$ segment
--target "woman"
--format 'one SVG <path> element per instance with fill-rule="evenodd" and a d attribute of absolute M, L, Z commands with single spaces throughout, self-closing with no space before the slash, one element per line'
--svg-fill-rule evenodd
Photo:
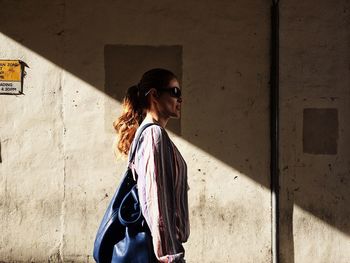
<path fill-rule="evenodd" d="M 181 92 L 177 78 L 170 70 L 155 68 L 144 73 L 139 83 L 129 88 L 123 102 L 124 113 L 114 122 L 114 126 L 119 136 L 118 149 L 122 154 L 129 155 L 130 161 L 130 147 L 136 147 L 135 157 L 132 171 L 137 173 L 137 181 L 141 210 L 151 232 L 154 252 L 159 262 L 185 262 L 184 256 L 185 252 L 182 243 L 187 241 L 190 233 L 187 193 L 189 189 L 187 181 L 187 165 L 176 146 L 169 137 L 165 129 L 167 123 L 170 118 L 180 118 Z M 157 123 L 148 127 L 142 132 L 137 147 L 132 144 L 136 134 L 145 123 Z"/>

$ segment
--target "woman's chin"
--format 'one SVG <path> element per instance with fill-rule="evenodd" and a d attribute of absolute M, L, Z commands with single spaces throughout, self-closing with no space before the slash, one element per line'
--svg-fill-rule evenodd
<path fill-rule="evenodd" d="M 179 119 L 181 115 L 180 116 L 180 112 L 175 113 L 174 115 L 170 116 L 171 118 L 175 119 Z"/>

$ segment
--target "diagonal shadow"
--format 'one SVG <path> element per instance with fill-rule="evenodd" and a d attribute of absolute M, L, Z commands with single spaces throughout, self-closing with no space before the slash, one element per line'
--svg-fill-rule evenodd
<path fill-rule="evenodd" d="M 265 23 L 256 23 L 259 30 L 267 35 L 258 36 L 252 32 L 237 29 L 240 35 L 227 40 L 223 38 L 217 44 L 223 47 L 205 45 L 197 47 L 202 40 L 188 41 L 182 55 L 188 64 L 182 65 L 183 75 L 184 106 L 185 112 L 182 123 L 191 124 L 180 128 L 179 123 L 172 125 L 170 129 L 192 144 L 198 147 L 268 189 L 270 188 L 269 167 L 269 92 L 268 71 L 269 65 L 268 48 L 269 20 Z M 3 20 L 0 26 L 0 31 L 14 40 L 49 60 L 120 102 L 126 87 L 118 85 L 106 89 L 101 66 L 101 62 L 106 51 L 105 47 L 121 40 L 133 43 L 152 36 L 150 32 L 141 27 L 142 23 L 148 23 L 151 28 L 155 24 L 145 15 L 129 16 L 132 12 L 140 9 L 127 2 L 122 6 L 118 3 L 108 2 L 109 6 L 99 3 L 89 4 L 65 3 L 65 1 L 3 1 L 0 13 L 4 18 L 6 10 L 18 10 L 15 23 L 11 20 Z M 350 226 L 347 220 L 349 209 L 344 201 L 350 199 L 350 193 L 342 188 L 340 194 L 338 188 L 311 182 L 318 175 L 312 172 L 303 176 L 303 189 L 292 189 L 292 178 L 284 178 L 282 190 L 282 220 L 290 226 L 294 203 L 343 233 L 350 235 Z M 187 38 L 192 40 L 192 26 L 200 17 L 188 15 L 178 10 L 178 14 L 183 23 L 183 29 L 188 29 Z M 241 52 L 232 52 L 226 57 L 206 56 L 207 53 L 223 54 L 216 50 L 224 47 L 229 51 L 224 41 L 228 41 L 230 46 Z M 185 36 L 176 26 L 168 25 L 176 33 L 174 38 L 170 37 L 169 43 L 178 43 L 177 39 Z M 326 181 L 335 186 L 341 178 L 328 176 Z M 131 73 L 128 78 L 138 80 L 141 71 L 148 69 L 139 68 L 139 72 Z M 286 243 L 292 242 L 291 226 L 285 234 Z M 197 68 L 196 74 L 190 76 L 186 75 L 187 67 Z M 281 167 L 281 177 L 291 175 L 285 172 L 291 167 Z M 165 11 L 155 8 L 149 11 L 153 16 Z M 255 23 L 254 17 L 247 17 L 242 23 L 237 25 L 245 25 L 248 21 Z M 233 70 L 232 64 L 241 65 L 241 69 Z M 319 193 L 322 193 L 322 199 L 329 202 L 319 202 Z M 234 80 L 234 82 L 221 81 L 220 78 Z M 339 200 L 331 206 L 330 202 L 335 198 Z M 206 31 L 216 31 L 208 26 Z M 256 40 L 264 42 L 256 46 Z M 137 33 L 142 34 L 143 38 L 138 38 Z M 293 139 L 291 135 L 283 140 Z M 269 6 L 265 8 L 268 15 Z M 294 195 L 290 199 L 290 191 Z"/>

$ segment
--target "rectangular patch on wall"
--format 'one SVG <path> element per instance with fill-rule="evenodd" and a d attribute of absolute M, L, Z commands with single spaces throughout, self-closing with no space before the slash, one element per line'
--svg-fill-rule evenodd
<path fill-rule="evenodd" d="M 303 153 L 320 154 L 337 154 L 338 132 L 339 127 L 338 118 L 338 109 L 334 108 L 305 108 L 303 111 Z"/>
<path fill-rule="evenodd" d="M 143 73 L 153 68 L 164 68 L 173 72 L 177 77 L 182 87 L 182 46 L 176 45 L 166 46 L 126 45 L 117 45 L 105 45 L 104 50 L 105 82 L 105 93 L 115 100 L 121 103 L 129 87 L 138 83 L 142 77 Z M 113 109 L 109 105 L 105 105 L 105 129 L 109 130 L 114 120 L 118 117 Z M 167 128 L 178 135 L 181 135 L 180 119 L 170 119 L 167 125 Z"/>

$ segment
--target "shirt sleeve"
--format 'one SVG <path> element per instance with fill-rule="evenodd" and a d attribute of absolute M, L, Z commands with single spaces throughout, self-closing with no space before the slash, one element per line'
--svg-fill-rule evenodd
<path fill-rule="evenodd" d="M 175 196 L 175 185 L 173 173 L 174 169 L 173 158 L 171 154 L 171 149 L 170 140 L 162 129 L 163 128 L 156 125 L 152 125 L 144 130 L 140 138 L 139 146 L 136 150 L 135 161 L 135 169 L 138 175 L 137 181 L 141 208 L 146 221 L 151 231 L 154 250 L 157 259 L 161 262 L 185 262 L 184 257 L 184 250 L 176 235 Z"/>

